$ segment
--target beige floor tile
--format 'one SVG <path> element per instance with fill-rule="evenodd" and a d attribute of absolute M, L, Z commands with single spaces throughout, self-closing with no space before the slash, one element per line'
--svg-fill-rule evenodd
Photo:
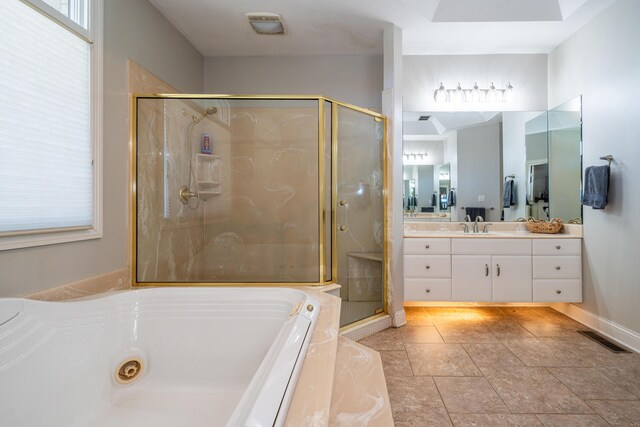
<path fill-rule="evenodd" d="M 463 347 L 476 364 L 478 366 L 496 367 L 501 366 L 524 366 L 514 354 L 502 343 L 472 343 L 468 344 L 463 344 Z"/>
<path fill-rule="evenodd" d="M 610 366 L 599 368 L 599 371 L 618 384 L 636 396 L 640 398 L 640 364 L 627 364 L 620 366 Z"/>
<path fill-rule="evenodd" d="M 451 426 L 450 420 L 439 393 L 431 377 L 387 377 L 387 387 L 393 414 L 395 425 L 428 426 Z"/>
<path fill-rule="evenodd" d="M 614 353 L 588 338 L 583 336 L 575 338 L 553 338 L 557 341 L 565 346 L 574 353 L 578 355 L 592 366 L 596 367 L 601 366 L 618 366 L 632 364 L 636 359 L 637 354 Z"/>
<path fill-rule="evenodd" d="M 450 344 L 463 343 L 496 343 L 500 341 L 483 326 L 476 326 L 460 327 L 440 325 L 436 324 L 437 329 L 445 342 Z"/>
<path fill-rule="evenodd" d="M 476 414 L 509 413 L 509 411 L 497 394 L 484 377 L 435 377 L 434 380 L 447 409 L 450 414 L 457 413 Z"/>
<path fill-rule="evenodd" d="M 420 325 L 421 326 L 433 326 L 433 322 L 427 313 L 423 308 L 415 308 L 405 308 L 405 313 L 408 324 L 416 326 Z"/>
<path fill-rule="evenodd" d="M 404 343 L 422 344 L 429 343 L 444 343 L 444 342 L 437 329 L 432 326 L 405 326 L 400 328 L 399 329 Z"/>
<path fill-rule="evenodd" d="M 503 344 L 510 350 L 527 366 L 540 367 L 588 367 L 592 365 L 578 355 L 570 351 L 559 342 L 551 338 L 527 338 L 525 339 L 518 339 L 502 340 Z"/>
<path fill-rule="evenodd" d="M 536 416 L 542 422 L 545 427 L 606 427 L 610 425 L 599 415 L 588 415 L 566 414 L 540 414 Z"/>
<path fill-rule="evenodd" d="M 455 427 L 529 427 L 542 426 L 542 423 L 537 419 L 535 415 L 529 414 L 451 414 L 450 417 Z"/>
<path fill-rule="evenodd" d="M 545 368 L 496 367 L 492 368 L 482 367 L 482 372 L 512 413 L 592 413 L 588 406 L 583 402 Z"/>
<path fill-rule="evenodd" d="M 596 400 L 586 402 L 610 424 L 616 426 L 640 426 L 640 401 L 617 401 Z"/>
<path fill-rule="evenodd" d="M 505 321 L 496 322 L 487 326 L 488 331 L 492 333 L 496 338 L 501 339 L 528 338 L 534 338 L 534 335 L 517 322 L 510 320 L 503 320 Z"/>
<path fill-rule="evenodd" d="M 590 400 L 635 400 L 636 396 L 617 384 L 594 368 L 549 368 L 550 372 L 563 383 L 581 399 Z"/>
<path fill-rule="evenodd" d="M 534 335 L 538 337 L 557 337 L 576 338 L 582 336 L 576 331 L 579 329 L 557 324 L 546 322 L 521 322 L 522 326 Z"/>
<path fill-rule="evenodd" d="M 403 351 L 379 351 L 381 358 L 384 371 L 385 377 L 394 376 L 413 376 L 413 372 L 407 356 L 406 351 L 402 350 Z"/>
<path fill-rule="evenodd" d="M 406 344 L 407 353 L 415 376 L 482 376 L 480 371 L 461 345 L 457 344 Z"/>
<path fill-rule="evenodd" d="M 404 346 L 400 332 L 397 328 L 389 328 L 387 329 L 365 338 L 359 341 L 359 343 L 375 350 L 382 351 L 404 350 Z"/>

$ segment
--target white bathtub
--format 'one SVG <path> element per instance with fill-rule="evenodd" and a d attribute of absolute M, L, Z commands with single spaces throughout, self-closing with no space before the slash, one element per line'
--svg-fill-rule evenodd
<path fill-rule="evenodd" d="M 67 426 L 282 426 L 320 309 L 318 301 L 302 291 L 279 288 L 155 288 L 123 292 L 89 300 L 68 302 L 44 302 L 19 299 L 0 299 L 0 425 L 8 427 Z M 143 368 L 131 383 L 121 384 L 115 379 L 122 362 L 137 359 Z M 135 368 L 125 372 L 133 376 Z"/>

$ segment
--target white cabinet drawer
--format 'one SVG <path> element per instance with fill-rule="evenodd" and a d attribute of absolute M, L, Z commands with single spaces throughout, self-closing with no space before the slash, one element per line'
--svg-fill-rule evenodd
<path fill-rule="evenodd" d="M 451 243 L 451 239 L 445 238 L 404 238 L 404 254 L 450 254 Z"/>
<path fill-rule="evenodd" d="M 404 277 L 411 277 L 438 278 L 451 278 L 451 257 L 448 255 L 404 255 Z"/>
<path fill-rule="evenodd" d="M 456 238 L 452 240 L 452 254 L 466 254 L 471 255 L 480 254 L 503 255 L 531 255 L 531 239 L 505 239 L 483 238 Z"/>
<path fill-rule="evenodd" d="M 533 256 L 533 277 L 536 279 L 549 279 L 572 278 L 578 279 L 582 277 L 581 270 L 581 256 Z"/>
<path fill-rule="evenodd" d="M 582 302 L 582 279 L 559 279 L 555 280 L 551 279 L 533 279 L 533 302 Z"/>
<path fill-rule="evenodd" d="M 451 301 L 451 279 L 419 279 L 413 278 L 411 279 L 404 279 L 405 301 Z"/>
<path fill-rule="evenodd" d="M 533 255 L 581 255 L 581 239 L 533 239 Z"/>

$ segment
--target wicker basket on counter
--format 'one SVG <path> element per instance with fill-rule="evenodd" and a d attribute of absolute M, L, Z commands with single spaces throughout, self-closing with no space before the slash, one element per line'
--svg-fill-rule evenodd
<path fill-rule="evenodd" d="M 527 227 L 530 232 L 535 233 L 556 234 L 560 232 L 563 228 L 563 224 L 562 220 L 558 218 L 554 218 L 549 222 L 542 220 L 537 220 L 533 218 L 529 218 L 527 221 Z"/>

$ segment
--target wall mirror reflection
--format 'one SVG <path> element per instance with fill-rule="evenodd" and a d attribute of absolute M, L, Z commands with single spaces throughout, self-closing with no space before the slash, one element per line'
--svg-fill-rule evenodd
<path fill-rule="evenodd" d="M 581 223 L 581 118 L 580 97 L 548 111 L 491 112 L 404 112 L 403 180 L 404 221 L 459 221 L 479 219 L 485 221 L 515 221 L 529 218 L 544 219 L 559 218 L 566 222 L 573 220 Z"/>

